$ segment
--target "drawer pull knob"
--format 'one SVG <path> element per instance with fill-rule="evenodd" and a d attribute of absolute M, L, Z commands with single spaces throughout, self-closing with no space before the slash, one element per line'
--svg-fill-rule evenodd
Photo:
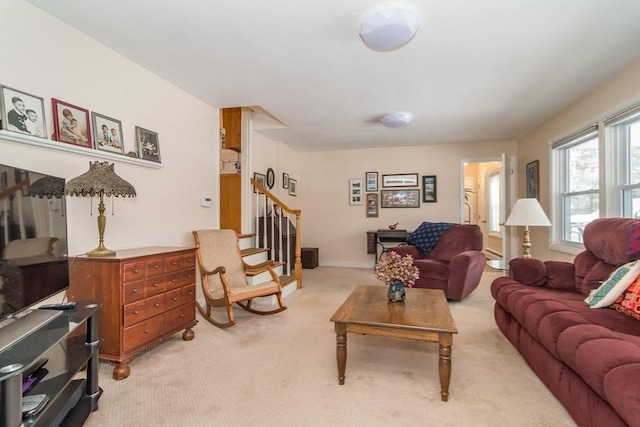
<path fill-rule="evenodd" d="M 139 311 L 137 310 L 136 309 L 133 313 L 137 315 L 138 313 L 139 315 Z"/>
<path fill-rule="evenodd" d="M 153 286 L 153 287 L 157 287 L 155 288 L 159 287 L 159 284 L 158 283 L 154 283 Z"/>
<path fill-rule="evenodd" d="M 173 261 L 175 262 L 172 262 L 172 265 L 175 265 L 173 266 L 177 265 L 177 262 Z"/>
<path fill-rule="evenodd" d="M 184 316 L 183 312 L 182 314 L 181 312 L 180 317 L 183 318 Z"/>
<path fill-rule="evenodd" d="M 158 269 L 159 267 L 158 263 L 157 265 L 156 263 L 154 266 L 154 269 Z"/>
<path fill-rule="evenodd" d="M 173 297 L 172 299 L 173 301 L 177 301 L 177 297 Z"/>
<path fill-rule="evenodd" d="M 149 330 L 145 329 L 144 332 L 145 333 L 149 333 Z"/>
<path fill-rule="evenodd" d="M 154 306 L 156 307 L 160 307 L 160 304 L 159 303 L 155 303 Z"/>
<path fill-rule="evenodd" d="M 132 291 L 132 293 L 137 293 L 138 291 L 137 287 L 136 289 L 135 287 Z"/>
<path fill-rule="evenodd" d="M 135 267 L 134 266 L 133 273 L 138 273 L 139 270 Z"/>

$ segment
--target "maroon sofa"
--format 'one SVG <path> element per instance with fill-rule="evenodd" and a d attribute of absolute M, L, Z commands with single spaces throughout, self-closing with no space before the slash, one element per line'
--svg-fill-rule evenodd
<path fill-rule="evenodd" d="M 435 289 L 440 289 L 444 291 L 447 299 L 460 301 L 473 291 L 479 284 L 486 261 L 485 255 L 481 252 L 483 241 L 481 230 L 477 225 L 462 224 L 456 224 L 448 228 L 440 238 L 435 246 L 426 254 L 421 253 L 416 246 L 410 245 L 400 246 L 387 249 L 398 253 L 402 256 L 411 255 L 414 260 L 414 264 L 419 268 L 419 278 L 415 283 L 413 287 Z"/>
<path fill-rule="evenodd" d="M 524 359 L 580 426 L 640 426 L 640 320 L 610 308 L 589 308 L 584 300 L 591 290 L 596 288 L 619 266 L 638 258 L 637 248 L 632 250 L 634 238 L 637 246 L 640 237 L 640 220 L 616 218 L 596 220 L 588 224 L 583 235 L 585 250 L 575 257 L 574 263 L 528 259 L 515 259 L 510 262 L 509 277 L 496 278 L 492 283 L 491 291 L 495 300 L 494 315 L 498 327 L 521 354 Z"/>

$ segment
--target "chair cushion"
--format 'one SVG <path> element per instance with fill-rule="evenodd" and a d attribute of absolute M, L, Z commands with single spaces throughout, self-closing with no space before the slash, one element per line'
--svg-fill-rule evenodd
<path fill-rule="evenodd" d="M 442 280 L 447 281 L 449 277 L 449 263 L 444 261 L 432 259 L 422 259 L 418 260 L 414 260 L 414 265 L 418 266 L 419 274 L 420 278 L 426 278 L 431 279 Z"/>

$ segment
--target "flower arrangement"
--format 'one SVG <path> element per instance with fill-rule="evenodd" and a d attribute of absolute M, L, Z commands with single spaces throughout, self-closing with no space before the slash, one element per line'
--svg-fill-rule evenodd
<path fill-rule="evenodd" d="M 403 283 L 406 287 L 411 287 L 419 277 L 418 269 L 413 263 L 413 259 L 411 255 L 402 256 L 395 252 L 391 251 L 386 253 L 386 256 L 377 263 L 374 270 L 376 277 L 388 285 L 399 282 Z"/>

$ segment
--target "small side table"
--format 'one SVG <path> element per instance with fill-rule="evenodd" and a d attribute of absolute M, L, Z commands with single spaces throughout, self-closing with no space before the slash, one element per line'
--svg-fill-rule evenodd
<path fill-rule="evenodd" d="M 494 259 L 492 260 L 488 260 L 486 261 L 486 265 L 491 269 L 499 271 L 504 276 L 508 275 L 508 265 L 504 260 L 498 259 Z"/>

